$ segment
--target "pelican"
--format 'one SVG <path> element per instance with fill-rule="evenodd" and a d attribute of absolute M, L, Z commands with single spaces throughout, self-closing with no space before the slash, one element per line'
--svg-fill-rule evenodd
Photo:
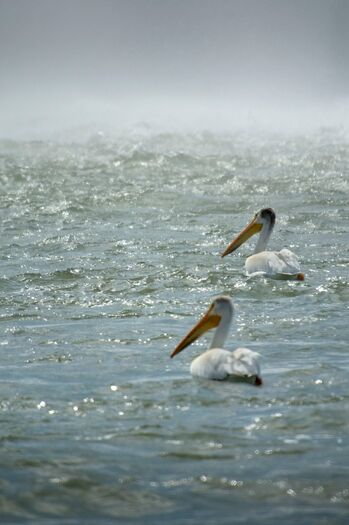
<path fill-rule="evenodd" d="M 188 334 L 187 334 L 177 346 L 171 355 L 172 358 L 188 346 L 207 331 L 213 328 L 216 328 L 210 349 L 199 356 L 192 361 L 190 369 L 192 375 L 208 379 L 221 380 L 227 379 L 230 377 L 237 377 L 252 381 L 258 386 L 262 384 L 262 380 L 260 376 L 260 368 L 258 360 L 259 354 L 246 348 L 238 348 L 232 352 L 227 350 L 223 349 L 230 327 L 233 315 L 233 305 L 231 299 L 225 296 L 220 296 L 214 300 L 207 312 Z"/>
<path fill-rule="evenodd" d="M 264 275 L 268 277 L 304 280 L 304 274 L 300 272 L 300 266 L 297 256 L 291 251 L 285 248 L 280 251 L 267 251 L 266 247 L 275 224 L 275 212 L 270 208 L 264 208 L 256 213 L 253 219 L 228 246 L 221 256 L 224 257 L 234 251 L 253 235 L 260 232 L 254 253 L 246 259 L 245 268 L 247 276 Z"/>

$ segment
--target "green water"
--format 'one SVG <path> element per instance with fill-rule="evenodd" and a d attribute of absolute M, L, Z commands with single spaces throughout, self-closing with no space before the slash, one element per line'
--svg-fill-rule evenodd
<path fill-rule="evenodd" d="M 305 136 L 274 136 L 136 133 L 113 137 L 100 135 L 82 143 L 0 142 L 1 222 L 0 283 L 0 435 L 1 443 L 0 492 L 0 523 L 91 524 L 127 523 L 152 524 L 310 524 L 345 523 L 349 513 L 348 335 L 349 229 L 349 139 L 343 132 L 327 130 Z M 233 297 L 236 313 L 228 348 L 246 346 L 261 353 L 264 386 L 192 379 L 189 372 L 190 361 L 209 344 L 204 338 L 171 361 L 169 354 L 218 293 Z M 305 282 L 249 280 L 244 276 L 244 258 L 252 252 L 254 240 L 223 260 L 218 255 L 260 207 L 273 206 L 278 218 L 269 247 L 273 249 L 289 248 L 299 255 Z"/>

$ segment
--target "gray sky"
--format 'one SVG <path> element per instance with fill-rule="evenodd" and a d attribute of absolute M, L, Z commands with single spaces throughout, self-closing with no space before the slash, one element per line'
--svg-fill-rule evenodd
<path fill-rule="evenodd" d="M 256 112 L 262 107 L 271 108 L 276 112 L 284 108 L 335 104 L 349 97 L 349 0 L 175 0 L 0 0 L 0 109 L 5 125 L 14 128 L 13 123 L 38 118 L 54 119 L 85 114 L 85 118 L 104 118 L 107 113 L 124 117 L 130 114 L 133 119 L 158 116 L 172 108 L 174 113 L 188 113 L 196 106 L 198 113 L 209 109 L 212 117 L 218 108 L 226 107 L 236 114 Z M 4 136 L 4 124 L 0 124 L 0 133 Z"/>

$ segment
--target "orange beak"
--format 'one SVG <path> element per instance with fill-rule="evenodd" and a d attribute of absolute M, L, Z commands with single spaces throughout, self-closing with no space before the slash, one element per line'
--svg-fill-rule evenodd
<path fill-rule="evenodd" d="M 245 242 L 252 236 L 257 233 L 262 229 L 262 225 L 256 222 L 256 219 L 252 219 L 254 220 L 244 228 L 237 237 L 233 239 L 233 240 L 228 246 L 225 251 L 221 254 L 221 258 L 233 252 Z"/>
<path fill-rule="evenodd" d="M 211 306 L 207 313 L 204 316 L 190 331 L 182 340 L 177 346 L 170 356 L 172 358 L 188 346 L 198 338 L 206 332 L 211 329 L 217 327 L 220 322 L 221 318 L 219 315 L 212 313 L 213 306 Z"/>

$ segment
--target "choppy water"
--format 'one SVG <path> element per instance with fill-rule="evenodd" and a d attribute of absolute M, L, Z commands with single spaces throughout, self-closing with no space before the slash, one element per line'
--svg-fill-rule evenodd
<path fill-rule="evenodd" d="M 226 135 L 131 135 L 113 138 L 98 136 L 83 143 L 0 142 L 1 203 L 0 304 L 1 335 L 0 388 L 1 427 L 0 509 L 1 523 L 89 524 L 126 523 L 154 524 L 231 523 L 344 524 L 349 512 L 348 334 L 349 140 L 341 133 L 328 130 L 310 136 L 257 138 L 242 134 Z M 205 338 L 170 361 L 169 356 L 174 347 L 219 292 L 232 295 L 237 310 L 229 346 L 244 345 L 261 352 L 264 386 L 197 380 L 189 375 L 190 360 L 208 345 Z M 244 257 L 251 252 L 253 240 L 238 253 L 221 260 L 219 253 L 260 207 L 273 206 L 278 216 L 270 248 L 289 247 L 300 255 L 305 282 L 247 280 L 243 273 Z"/>

